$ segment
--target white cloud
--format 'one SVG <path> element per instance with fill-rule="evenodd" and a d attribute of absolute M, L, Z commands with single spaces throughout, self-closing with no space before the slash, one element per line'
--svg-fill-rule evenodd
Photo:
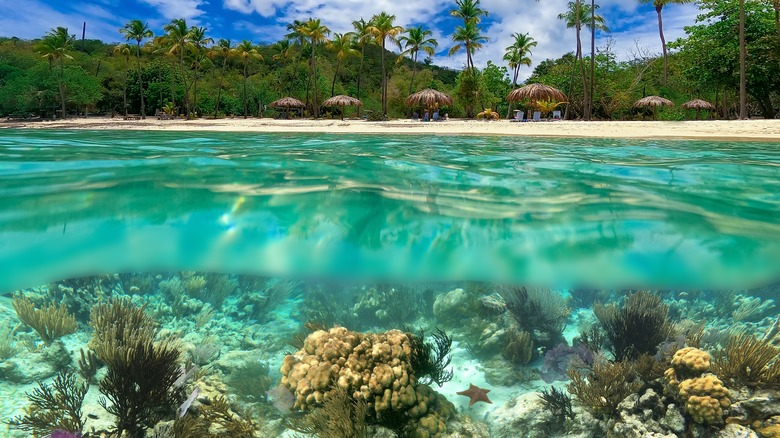
<path fill-rule="evenodd" d="M 76 4 L 73 12 L 61 12 L 39 1 L 33 0 L 26 2 L 22 9 L 8 0 L 0 0 L 0 9 L 4 10 L 0 17 L 0 28 L 4 36 L 14 36 L 24 39 L 33 39 L 42 37 L 52 28 L 61 26 L 68 28 L 71 34 L 76 34 L 80 39 L 83 22 L 87 22 L 87 39 L 100 39 L 106 42 L 118 41 L 120 37 L 118 30 L 123 24 L 129 20 L 115 13 L 107 14 L 105 9 L 92 5 L 80 9 Z"/>
<path fill-rule="evenodd" d="M 200 8 L 207 3 L 202 0 L 139 0 L 143 3 L 155 8 L 165 18 L 170 20 L 182 18 L 188 20 L 192 20 L 204 14 L 204 11 Z"/>

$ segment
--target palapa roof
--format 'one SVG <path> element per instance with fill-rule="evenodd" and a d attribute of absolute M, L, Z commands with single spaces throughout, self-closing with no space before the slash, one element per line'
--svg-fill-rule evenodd
<path fill-rule="evenodd" d="M 452 105 L 452 98 L 446 94 L 436 90 L 428 88 L 430 89 L 425 89 L 408 96 L 406 102 L 407 106 L 422 104 L 428 106 L 435 104 L 444 105 Z"/>
<path fill-rule="evenodd" d="M 670 106 L 674 106 L 673 102 L 667 99 L 663 98 L 659 96 L 648 96 L 638 100 L 634 103 L 634 107 L 647 107 Z"/>
<path fill-rule="evenodd" d="M 715 110 L 715 106 L 707 101 L 700 99 L 696 99 L 683 103 L 682 107 L 686 109 L 690 109 L 703 110 L 701 109 L 710 110 Z"/>
<path fill-rule="evenodd" d="M 567 101 L 567 97 L 562 91 L 550 86 L 538 83 L 530 84 L 511 91 L 507 97 L 507 100 L 511 102 L 524 101 L 537 101 L 548 100 L 562 102 Z"/>
<path fill-rule="evenodd" d="M 291 97 L 285 97 L 271 103 L 270 105 L 276 108 L 303 107 L 306 105 L 299 100 Z"/>
<path fill-rule="evenodd" d="M 350 96 L 344 95 L 337 95 L 325 100 L 322 104 L 322 106 L 344 106 L 351 105 L 358 106 L 362 105 L 362 102 L 356 98 Z"/>

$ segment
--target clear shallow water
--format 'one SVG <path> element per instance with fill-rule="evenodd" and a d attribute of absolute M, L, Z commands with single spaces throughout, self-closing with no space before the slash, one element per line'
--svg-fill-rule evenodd
<path fill-rule="evenodd" d="M 776 280 L 780 271 L 780 143 L 457 137 L 294 135 L 287 134 L 0 130 L 0 290 L 7 291 L 58 279 L 99 273 L 190 270 L 267 275 L 377 277 L 393 279 L 470 280 L 508 281 L 553 287 L 584 285 L 604 287 L 750 287 Z"/>

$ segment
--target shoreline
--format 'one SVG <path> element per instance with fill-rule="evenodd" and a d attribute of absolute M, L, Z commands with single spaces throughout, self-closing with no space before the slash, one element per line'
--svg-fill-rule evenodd
<path fill-rule="evenodd" d="M 668 140 L 683 139 L 700 140 L 780 142 L 780 120 L 774 119 L 737 120 L 649 121 L 569 121 L 513 123 L 508 120 L 490 121 L 463 119 L 453 119 L 441 122 L 424 122 L 401 119 L 382 122 L 372 122 L 356 119 L 303 119 L 283 120 L 267 118 L 230 119 L 158 120 L 153 116 L 143 120 L 124 120 L 120 117 L 101 117 L 75 118 L 59 121 L 38 121 L 22 120 L 0 121 L 0 129 L 61 129 L 108 130 L 202 131 L 274 133 L 377 134 L 405 134 L 454 135 L 552 137 L 647 139 L 661 139 Z"/>

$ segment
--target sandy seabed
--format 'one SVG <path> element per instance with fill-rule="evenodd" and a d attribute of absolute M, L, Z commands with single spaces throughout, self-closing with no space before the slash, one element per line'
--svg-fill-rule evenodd
<path fill-rule="evenodd" d="M 347 134 L 420 134 L 453 135 L 509 135 L 565 137 L 669 139 L 690 139 L 780 141 L 780 119 L 770 120 L 761 119 L 737 121 L 710 120 L 690 121 L 577 121 L 531 122 L 517 123 L 506 120 L 490 121 L 455 119 L 439 122 L 424 122 L 401 119 L 382 122 L 371 122 L 355 119 L 313 119 L 278 120 L 272 118 L 173 120 L 162 120 L 152 117 L 142 120 L 125 120 L 120 117 L 90 117 L 53 121 L 29 121 L 21 120 L 0 122 L 0 128 L 49 129 L 84 129 L 197 131 L 276 132 Z"/>

